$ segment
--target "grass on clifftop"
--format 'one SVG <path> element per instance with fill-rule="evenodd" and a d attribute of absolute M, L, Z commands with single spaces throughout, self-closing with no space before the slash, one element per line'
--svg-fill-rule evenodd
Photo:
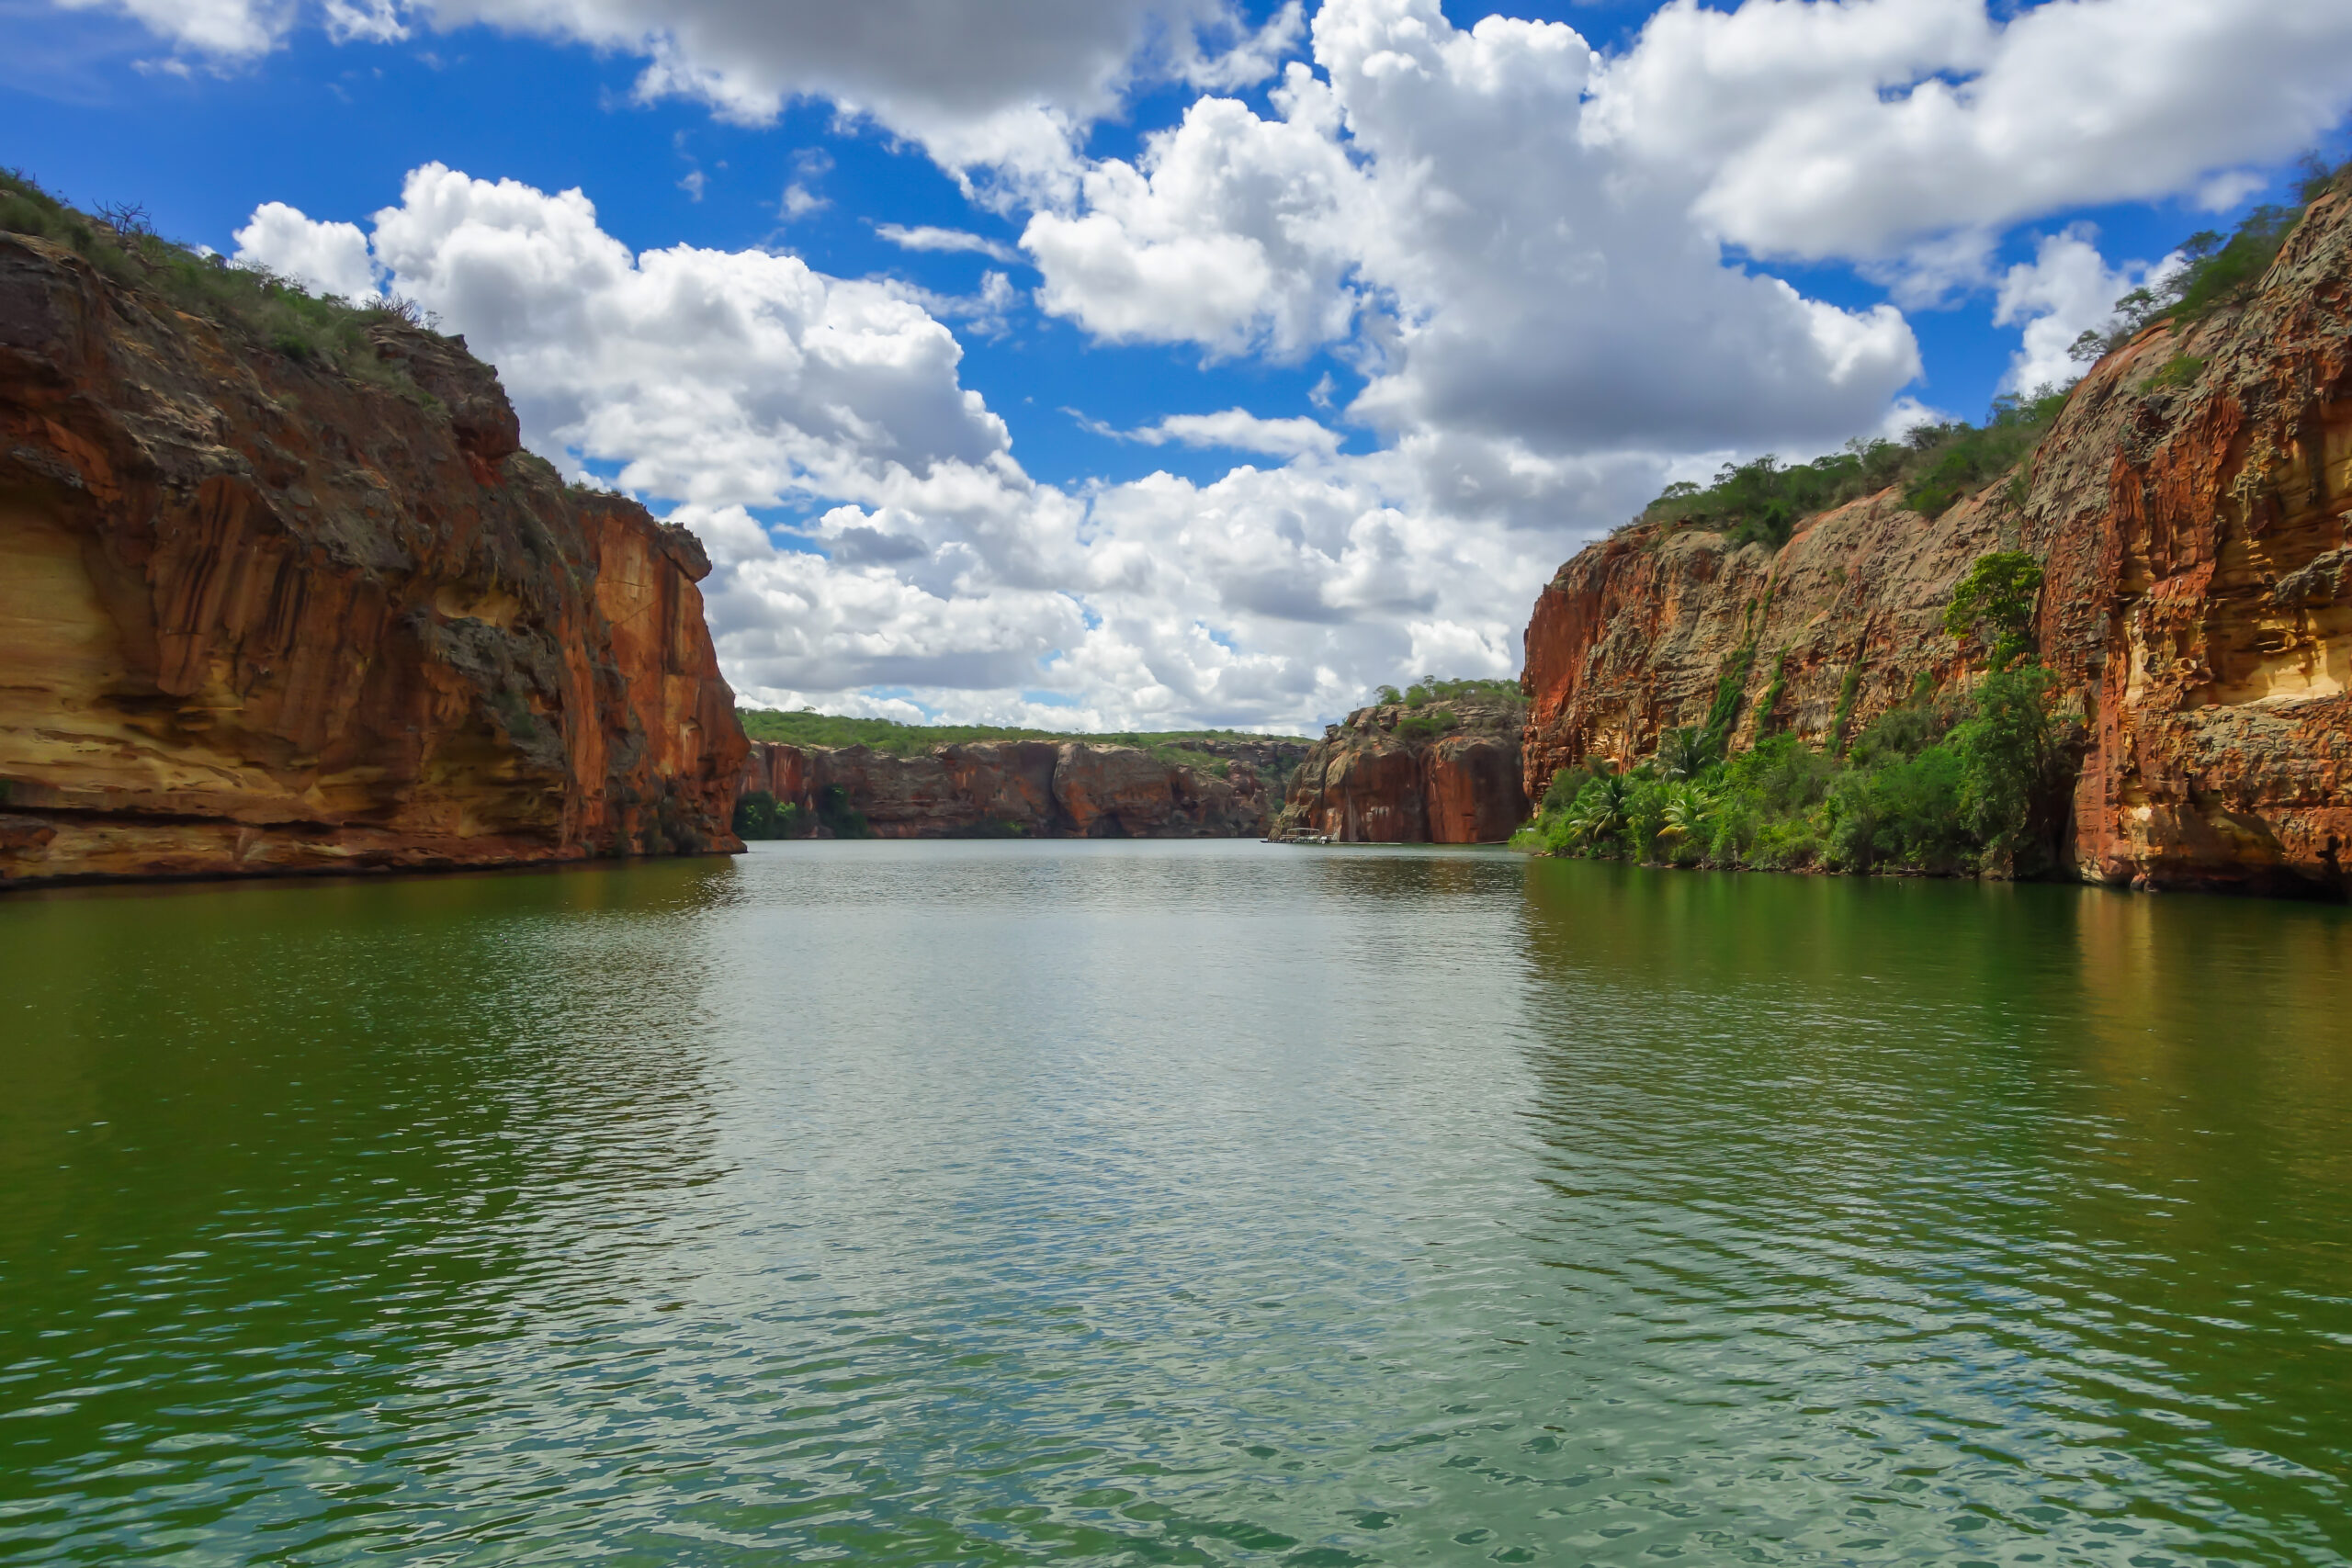
<path fill-rule="evenodd" d="M 1686 481 L 1671 485 L 1634 520 L 1723 533 L 1734 547 L 1756 541 L 1778 549 L 1804 519 L 1898 485 L 1906 506 L 1931 519 L 2029 458 L 2066 402 L 2068 390 L 2046 385 L 2027 395 L 1996 398 L 1984 425 L 1951 422 L 1917 426 L 1901 441 L 1855 439 L 1838 452 L 1806 463 L 1785 465 L 1770 454 L 1744 464 L 1726 464 L 1707 487 Z M 2257 206 L 2228 237 L 2209 230 L 2183 241 L 2178 269 L 2116 300 L 2114 326 L 2083 333 L 2071 351 L 2078 362 L 2097 361 L 2160 321 L 2188 324 L 2249 297 L 2313 201 L 2352 183 L 2352 162 L 2331 167 L 2310 158 L 2294 204 Z M 2188 386 L 2203 368 L 2203 361 L 2179 355 L 2158 371 L 2156 386 Z"/>
<path fill-rule="evenodd" d="M 2063 410 L 2068 392 L 2046 386 L 2029 397 L 2005 396 L 1995 400 L 1984 425 L 1951 422 L 1916 426 L 1903 441 L 1850 440 L 1843 450 L 1804 464 L 1784 465 L 1770 453 L 1745 464 L 1726 464 L 1706 488 L 1686 481 L 1670 486 L 1635 519 L 1724 533 L 1735 547 L 1755 541 L 1778 549 L 1804 519 L 1899 484 L 1906 506 L 1933 518 L 2027 457 Z"/>
<path fill-rule="evenodd" d="M 41 238 L 68 248 L 116 283 L 153 292 L 175 309 L 241 334 L 298 363 L 331 369 L 379 385 L 427 406 L 434 401 L 396 365 L 378 357 L 368 329 L 389 321 L 428 328 L 428 316 L 411 301 L 397 299 L 356 302 L 312 295 L 294 281 L 263 269 L 234 265 L 218 254 L 208 255 L 154 234 L 141 209 L 122 206 L 85 214 L 58 199 L 19 171 L 0 171 L 0 230 Z"/>

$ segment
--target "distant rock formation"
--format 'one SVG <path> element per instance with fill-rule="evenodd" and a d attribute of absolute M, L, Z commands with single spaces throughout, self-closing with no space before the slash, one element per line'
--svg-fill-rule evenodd
<path fill-rule="evenodd" d="M 568 490 L 551 468 L 520 450 L 516 418 L 493 374 L 452 340 L 385 318 L 365 328 L 383 378 L 360 378 L 193 314 L 40 238 L 0 232 L 0 883 L 493 865 L 740 848 L 728 824 L 745 744 L 706 627 L 696 582 L 710 570 L 698 542 L 625 498 Z"/>
<path fill-rule="evenodd" d="M 1542 592 L 1526 635 L 1524 787 L 1539 796 L 1555 772 L 1598 754 L 1624 762 L 1652 753 L 1666 730 L 1702 724 L 1724 674 L 1742 686 L 1736 746 L 1768 725 L 1825 747 L 1904 700 L 1920 680 L 1939 690 L 1969 677 L 1960 649 L 1940 625 L 1954 582 L 1986 551 L 2024 548 L 2046 563 L 2035 637 L 2088 742 L 2074 798 L 2069 860 L 2086 880 L 2146 886 L 2343 894 L 2352 840 L 2352 197 L 2338 191 L 2316 200 L 2252 299 L 2179 331 L 2156 325 L 2106 358 L 2080 384 L 2018 486 L 2002 480 L 1930 522 L 1887 491 L 1807 520 L 1782 548 L 1729 546 L 1722 535 L 1638 524 L 1585 549 Z"/>
<path fill-rule="evenodd" d="M 1300 741 L 1186 740 L 1184 750 L 1219 758 L 1226 770 L 1166 761 L 1138 748 L 1038 740 L 996 740 L 942 745 L 910 756 L 873 750 L 753 742 L 740 783 L 743 793 L 762 792 L 814 816 L 833 789 L 832 811 L 861 813 L 872 833 L 883 838 L 947 838 L 989 836 L 1166 838 L 1261 836 L 1275 799 L 1268 783 L 1307 750 Z"/>
<path fill-rule="evenodd" d="M 1381 704 L 1358 710 L 1329 729 L 1295 773 L 1272 836 L 1284 839 L 1328 838 L 1340 842 L 1501 843 L 1529 814 L 1520 758 L 1521 709 L 1500 704 L 1454 702 L 1417 708 Z"/>

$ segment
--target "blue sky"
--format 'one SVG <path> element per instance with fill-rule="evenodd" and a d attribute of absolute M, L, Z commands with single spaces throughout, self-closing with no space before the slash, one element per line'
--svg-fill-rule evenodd
<path fill-rule="evenodd" d="M 1339 0 L 1283 13 L 1263 0 L 1026 0 L 966 39 L 912 20 L 922 0 L 874 0 L 870 29 L 805 0 L 469 0 L 460 4 L 5 0 L 6 160 L 74 200 L 142 202 L 162 231 L 328 283 L 411 293 L 501 367 L 535 447 L 698 527 L 721 563 L 707 590 L 729 674 L 753 700 L 911 716 L 1298 728 L 1337 716 L 1374 683 L 1419 672 L 1508 674 L 1534 590 L 1560 560 L 1665 483 L 1760 449 L 1804 454 L 1932 410 L 1973 418 L 2021 374 L 2067 372 L 2051 355 L 2180 238 L 2282 191 L 2299 148 L 2335 148 L 2352 85 L 2352 22 L 2332 0 L 1827 1 L 1656 9 L 1643 3 L 1503 6 Z M 975 236 L 957 253 L 893 243 L 890 225 Z"/>

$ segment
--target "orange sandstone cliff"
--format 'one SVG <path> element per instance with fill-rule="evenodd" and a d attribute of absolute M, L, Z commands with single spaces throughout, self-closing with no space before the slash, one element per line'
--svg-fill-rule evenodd
<path fill-rule="evenodd" d="M 453 340 L 388 320 L 368 329 L 384 377 L 360 379 L 281 352 L 100 274 L 66 248 L 0 232 L 0 883 L 470 866 L 739 848 L 728 823 L 746 747 L 706 627 L 696 582 L 710 570 L 697 541 L 623 498 L 569 491 L 549 466 L 521 451 L 515 417 L 492 373 Z"/>
<path fill-rule="evenodd" d="M 859 746 L 838 748 L 754 742 L 741 786 L 811 810 L 828 789 L 839 789 L 841 806 L 864 815 L 875 835 L 887 838 L 1026 837 L 1256 837 L 1267 829 L 1280 778 L 1308 750 L 1302 741 L 1202 739 L 1184 741 L 1185 750 L 1216 759 L 1213 762 L 1169 761 L 1139 748 L 1033 739 L 944 744 L 908 757 Z"/>
<path fill-rule="evenodd" d="M 1520 709 L 1484 703 L 1451 702 L 1419 710 L 1397 705 L 1379 705 L 1353 712 L 1309 752 L 1295 775 L 1272 834 L 1284 839 L 1328 838 L 1341 842 L 1485 843 L 1504 841 L 1529 813 L 1521 781 Z"/>
<path fill-rule="evenodd" d="M 1539 795 L 1556 769 L 1598 754 L 1626 761 L 1651 751 L 1665 730 L 1702 722 L 1720 676 L 1747 665 L 1736 743 L 1767 725 L 1829 744 L 1851 680 L 1848 734 L 1908 694 L 1920 674 L 1940 689 L 1970 673 L 1940 620 L 1955 581 L 1986 550 L 2023 547 L 2046 563 L 2036 628 L 2041 655 L 2064 683 L 2059 713 L 2080 721 L 2087 748 L 2073 801 L 2071 862 L 2086 880 L 2134 886 L 2344 894 L 2352 830 L 2352 199 L 2340 192 L 2316 201 L 2251 299 L 2183 329 L 2154 326 L 2091 370 L 2014 488 L 2004 479 L 1930 522 L 1885 492 L 1809 520 L 1781 550 L 1640 524 L 1569 560 L 1540 595 L 1526 637 L 1525 788 Z"/>

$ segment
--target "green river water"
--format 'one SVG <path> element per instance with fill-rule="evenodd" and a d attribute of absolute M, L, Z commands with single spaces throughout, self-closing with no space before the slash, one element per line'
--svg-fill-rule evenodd
<path fill-rule="evenodd" d="M 2352 917 L 2345 909 L 2056 888 L 1658 873 L 1488 852 L 1187 843 L 793 844 L 728 859 L 446 879 L 96 892 L 0 899 L 0 1562 L 123 1564 L 1737 1563 L 2330 1564 L 2352 1554 Z"/>

